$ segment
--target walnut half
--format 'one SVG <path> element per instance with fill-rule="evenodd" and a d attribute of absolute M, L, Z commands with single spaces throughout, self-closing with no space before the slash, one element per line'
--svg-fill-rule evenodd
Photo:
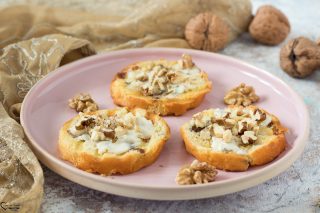
<path fill-rule="evenodd" d="M 201 184 L 212 182 L 214 181 L 217 174 L 217 171 L 215 167 L 205 162 L 199 162 L 198 160 L 194 160 L 191 164 L 190 166 L 186 166 L 182 168 L 181 168 L 176 177 L 175 181 L 180 185 Z"/>
<path fill-rule="evenodd" d="M 182 57 L 182 66 L 184 69 L 189 68 L 195 67 L 194 66 L 194 62 L 193 64 L 192 58 L 191 56 L 187 54 L 183 54 Z"/>
<path fill-rule="evenodd" d="M 71 98 L 73 99 L 69 99 L 69 107 L 76 110 L 78 112 L 89 112 L 96 111 L 99 109 L 98 106 L 89 94 L 85 93 L 81 93 Z"/>
<path fill-rule="evenodd" d="M 242 83 L 239 86 L 234 88 L 227 93 L 224 98 L 224 103 L 228 105 L 237 105 L 248 106 L 258 101 L 259 100 L 259 96 L 256 95 L 255 92 L 254 88 L 251 86 L 247 86 L 246 84 Z"/>

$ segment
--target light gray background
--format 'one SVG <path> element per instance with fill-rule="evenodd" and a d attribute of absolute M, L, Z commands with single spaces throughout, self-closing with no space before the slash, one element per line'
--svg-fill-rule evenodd
<path fill-rule="evenodd" d="M 42 207 L 42 212 L 169 212 L 320 212 L 320 208 L 316 205 L 320 200 L 320 123 L 320 71 L 306 79 L 300 80 L 291 78 L 282 71 L 279 66 L 279 50 L 283 44 L 274 47 L 264 46 L 253 41 L 249 35 L 245 34 L 220 53 L 240 59 L 258 67 L 264 69 L 281 78 L 302 96 L 310 111 L 311 123 L 311 132 L 309 142 L 302 156 L 285 172 L 260 185 L 240 192 L 215 198 L 190 201 L 152 201 L 133 199 L 107 194 L 86 188 L 67 180 L 44 167 L 45 181 L 45 195 Z M 314 40 L 320 37 L 320 0 L 275 0 L 271 1 L 253 0 L 254 12 L 261 4 L 271 4 L 282 10 L 289 18 L 292 29 L 288 39 L 300 36 L 305 36 Z M 104 2 L 100 0 L 90 1 L 75 1 L 17 0 L 0 0 L 0 6 L 14 3 L 29 2 L 53 5 L 60 5 L 89 10 L 98 10 Z"/>

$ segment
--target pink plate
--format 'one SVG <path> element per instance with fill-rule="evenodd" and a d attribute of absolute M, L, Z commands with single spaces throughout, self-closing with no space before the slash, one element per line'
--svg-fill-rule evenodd
<path fill-rule="evenodd" d="M 51 73 L 37 83 L 27 95 L 23 103 L 21 118 L 21 122 L 30 141 L 31 147 L 41 162 L 60 175 L 70 180 L 93 189 L 124 196 L 147 199 L 168 200 L 195 199 L 218 196 L 242 190 L 263 182 L 277 175 L 289 167 L 301 154 L 307 141 L 309 130 L 309 116 L 305 105 L 295 92 L 281 80 L 262 70 L 232 58 L 226 56 L 200 51 L 181 49 L 159 48 L 155 49 L 146 49 L 124 50 L 93 56 L 62 67 Z M 88 173 L 76 168 L 67 162 L 60 159 L 57 149 L 58 131 L 64 122 L 77 114 L 68 107 L 68 99 L 80 92 L 89 92 L 99 104 L 101 109 L 115 107 L 110 96 L 109 87 L 114 75 L 127 65 L 134 62 L 162 58 L 176 61 L 184 52 L 191 55 L 197 65 L 208 73 L 210 79 L 213 83 L 213 89 L 205 98 L 201 105 L 180 117 L 164 117 L 170 127 L 172 135 L 157 161 L 152 165 L 130 175 L 106 177 Z M 211 107 L 225 107 L 223 103 L 223 97 L 227 90 L 240 84 L 242 82 L 253 85 L 261 99 L 258 105 L 279 117 L 281 121 L 289 130 L 286 136 L 288 144 L 285 152 L 275 160 L 267 165 L 251 168 L 245 172 L 229 172 L 219 171 L 216 181 L 211 184 L 183 186 L 177 185 L 174 180 L 177 172 L 181 166 L 191 162 L 194 158 L 186 152 L 178 130 L 181 125 L 190 119 L 193 114 Z"/>

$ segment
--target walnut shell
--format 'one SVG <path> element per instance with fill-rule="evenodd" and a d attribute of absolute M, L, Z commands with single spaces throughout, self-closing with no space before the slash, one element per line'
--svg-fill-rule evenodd
<path fill-rule="evenodd" d="M 224 48 L 228 42 L 229 30 L 229 26 L 222 19 L 215 15 L 211 13 L 207 12 L 208 13 L 202 13 L 191 19 L 190 19 L 185 28 L 185 35 L 186 39 L 191 47 L 197 49 L 211 51 L 216 52 Z"/>
<path fill-rule="evenodd" d="M 269 5 L 266 5 L 259 8 L 249 27 L 249 31 L 252 37 L 257 41 L 263 44 L 270 45 L 276 45 L 280 43 L 285 40 L 288 35 L 290 31 L 290 24 L 286 16 L 279 10 L 274 7 Z"/>
<path fill-rule="evenodd" d="M 313 73 L 316 69 L 320 67 L 320 47 L 314 42 L 307 38 L 303 37 L 299 37 L 289 41 L 286 45 L 281 48 L 280 55 L 280 65 L 282 69 L 292 77 L 302 78 L 307 76 Z"/>

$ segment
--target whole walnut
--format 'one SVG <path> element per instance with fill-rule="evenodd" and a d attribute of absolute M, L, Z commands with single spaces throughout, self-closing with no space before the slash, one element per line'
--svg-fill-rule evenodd
<path fill-rule="evenodd" d="M 281 48 L 280 55 L 280 65 L 283 70 L 293 77 L 302 78 L 307 76 L 313 73 L 316 69 L 320 67 L 320 47 L 314 42 L 307 38 L 303 37 L 299 37 L 289 41 L 289 42 Z"/>
<path fill-rule="evenodd" d="M 224 48 L 228 42 L 229 36 L 229 27 L 227 23 L 217 16 L 211 13 L 207 12 L 208 13 L 202 13 L 189 20 L 185 28 L 185 35 L 186 39 L 191 47 L 197 49 L 211 51 L 216 52 Z"/>
<path fill-rule="evenodd" d="M 260 7 L 257 12 L 255 16 L 250 24 L 249 29 L 250 35 L 257 41 L 263 44 L 270 45 L 276 45 L 280 43 L 285 40 L 288 35 L 290 31 L 290 24 L 286 16 L 279 10 L 274 7 L 269 5 L 265 5 Z"/>

